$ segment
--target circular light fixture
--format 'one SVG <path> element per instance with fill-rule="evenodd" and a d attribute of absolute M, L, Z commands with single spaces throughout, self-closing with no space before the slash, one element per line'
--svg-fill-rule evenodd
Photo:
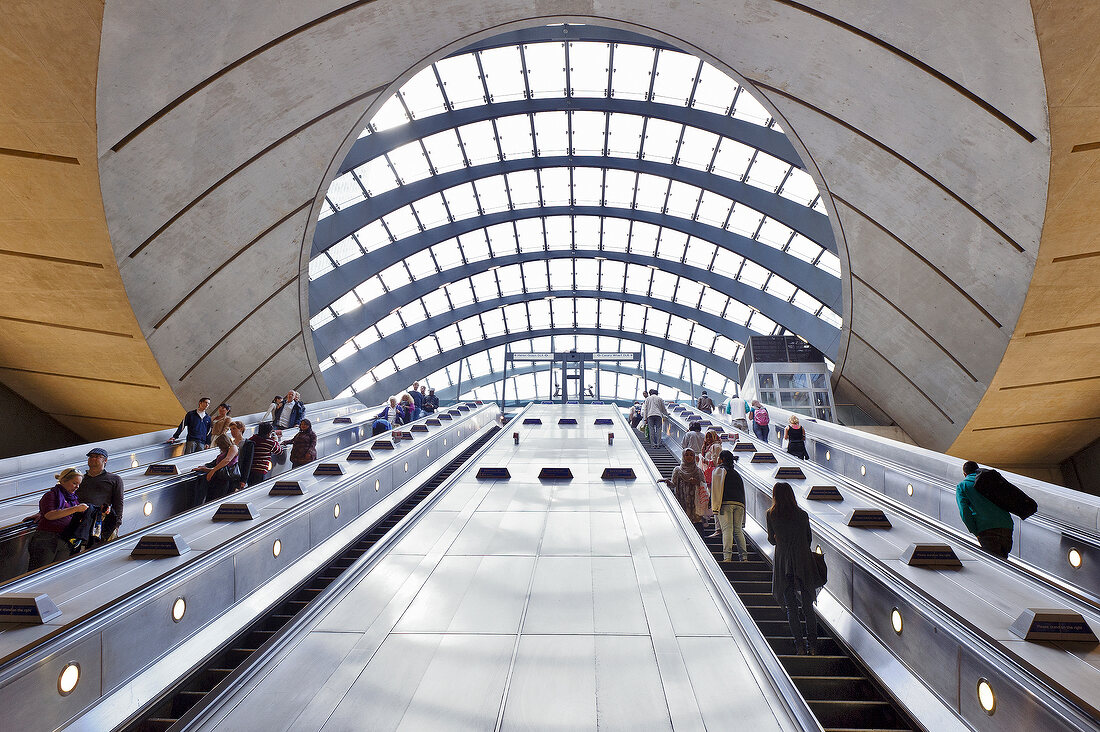
<path fill-rule="evenodd" d="M 61 696 L 67 696 L 74 691 L 79 682 L 80 676 L 80 665 L 74 661 L 68 663 L 63 669 L 59 675 L 57 685 L 58 691 Z"/>
<path fill-rule="evenodd" d="M 977 694 L 979 703 L 984 711 L 990 715 L 994 714 L 996 707 L 996 700 L 995 695 L 990 684 L 984 677 L 978 680 L 977 689 Z"/>
<path fill-rule="evenodd" d="M 831 451 L 827 450 L 825 456 L 825 457 L 827 461 L 831 460 Z"/>
<path fill-rule="evenodd" d="M 860 470 L 861 476 L 865 476 L 866 474 L 866 467 L 863 465 L 861 465 Z"/>
<path fill-rule="evenodd" d="M 146 516 L 150 516 L 153 510 L 153 505 L 150 501 L 146 501 L 143 506 L 143 514 Z"/>
<path fill-rule="evenodd" d="M 426 449 L 425 452 L 425 457 L 428 458 L 430 457 L 430 449 Z"/>
<path fill-rule="evenodd" d="M 276 539 L 273 544 L 272 553 L 273 551 L 273 556 L 277 558 L 280 555 L 282 547 L 281 540 Z"/>
<path fill-rule="evenodd" d="M 130 465 L 131 465 L 131 468 L 137 468 L 139 464 L 139 463 L 136 457 L 132 457 Z"/>
<path fill-rule="evenodd" d="M 340 437 L 337 437 L 335 441 L 335 443 L 338 447 L 341 443 Z"/>
<path fill-rule="evenodd" d="M 171 616 L 174 622 L 179 623 L 183 618 L 186 612 L 186 600 L 183 596 L 176 598 L 172 606 L 171 612 Z"/>
<path fill-rule="evenodd" d="M 446 437 L 443 441 L 443 445 L 446 446 L 448 445 Z"/>
<path fill-rule="evenodd" d="M 409 464 L 410 463 L 406 462 L 404 464 L 404 472 L 408 472 L 409 470 Z"/>
<path fill-rule="evenodd" d="M 912 484 L 907 484 L 906 491 L 909 496 L 913 496 L 914 492 L 914 488 Z"/>
<path fill-rule="evenodd" d="M 1083 558 L 1081 552 L 1076 548 L 1071 548 L 1068 554 L 1068 560 L 1071 566 L 1075 569 L 1080 568 L 1083 562 Z"/>
<path fill-rule="evenodd" d="M 899 609 L 895 607 L 891 612 L 891 624 L 893 629 L 896 634 L 901 635 L 903 628 L 903 619 Z"/>
<path fill-rule="evenodd" d="M 376 493 L 380 488 L 380 480 L 376 479 L 375 486 Z"/>
<path fill-rule="evenodd" d="M 333 512 L 334 518 L 339 518 L 341 509 L 339 503 L 334 504 Z"/>

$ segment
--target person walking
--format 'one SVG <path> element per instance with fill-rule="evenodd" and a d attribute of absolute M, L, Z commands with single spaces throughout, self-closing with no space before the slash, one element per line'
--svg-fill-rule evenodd
<path fill-rule="evenodd" d="M 87 453 L 88 468 L 76 493 L 81 503 L 99 507 L 107 506 L 103 519 L 100 537 L 90 542 L 89 547 L 116 539 L 118 531 L 122 524 L 124 502 L 123 498 L 124 484 L 121 476 L 104 470 L 109 456 L 103 447 L 95 447 Z"/>
<path fill-rule="evenodd" d="M 657 482 L 663 482 L 671 487 L 677 501 L 697 530 L 701 531 L 703 518 L 698 501 L 698 494 L 706 489 L 704 476 L 696 461 L 695 451 L 686 448 L 682 454 L 682 462 L 673 471 L 671 479 L 662 479 Z"/>
<path fill-rule="evenodd" d="M 309 419 L 303 419 L 299 424 L 299 429 L 292 441 L 292 446 L 289 458 L 292 466 L 296 468 L 313 461 L 317 459 L 316 445 L 317 441 L 317 435 L 312 429 Z"/>
<path fill-rule="evenodd" d="M 751 403 L 752 410 L 751 414 L 753 431 L 757 438 L 767 442 L 769 438 L 769 431 L 770 417 L 768 411 L 759 401 L 754 399 Z"/>
<path fill-rule="evenodd" d="M 711 506 L 719 520 L 723 551 L 723 561 L 732 562 L 732 549 L 735 539 L 739 550 L 739 558 L 742 563 L 748 560 L 746 540 L 743 529 L 745 522 L 745 492 L 743 479 L 734 467 L 735 456 L 729 450 L 722 450 L 719 454 L 717 464 L 712 475 L 711 488 Z"/>
<path fill-rule="evenodd" d="M 649 438 L 651 445 L 655 447 L 661 445 L 661 434 L 663 419 L 669 417 L 665 403 L 657 393 L 657 389 L 652 389 L 646 399 L 643 406 L 643 413 L 649 432 Z"/>
<path fill-rule="evenodd" d="M 28 569 L 31 571 L 70 557 L 72 551 L 71 546 L 62 535 L 69 526 L 75 514 L 83 513 L 89 508 L 88 504 L 80 503 L 77 492 L 83 477 L 82 473 L 74 468 L 67 468 L 56 476 L 57 484 L 44 494 L 40 500 L 36 528 L 28 543 L 29 562 Z"/>
<path fill-rule="evenodd" d="M 788 443 L 786 448 L 788 453 L 803 460 L 810 459 L 806 449 L 805 436 L 805 429 L 800 425 L 798 416 L 791 414 L 788 420 L 788 425 L 786 428 L 782 439 L 786 439 Z"/>
<path fill-rule="evenodd" d="M 785 608 L 797 655 L 816 655 L 817 621 L 813 606 L 818 588 L 824 585 L 810 547 L 812 536 L 807 512 L 799 507 L 789 482 L 777 482 L 773 488 L 773 502 L 766 515 L 768 541 L 776 547 L 773 564 L 772 592 L 777 601 Z M 805 636 L 803 632 L 800 613 L 805 622 Z"/>
<path fill-rule="evenodd" d="M 957 484 L 956 491 L 957 504 L 963 521 L 968 531 L 975 535 L 982 550 L 1006 560 L 1013 546 L 1013 520 L 1011 514 L 988 499 L 977 490 L 976 483 L 980 473 L 978 464 L 972 461 L 966 461 L 963 466 L 964 480 Z"/>
<path fill-rule="evenodd" d="M 185 428 L 187 432 L 184 454 L 190 454 L 208 448 L 211 441 L 211 419 L 206 411 L 212 400 L 208 397 L 201 397 L 198 403 L 198 408 L 187 412 L 174 434 L 165 444 L 170 444 L 176 441 Z"/>
<path fill-rule="evenodd" d="M 277 433 L 272 425 L 267 423 L 261 423 L 258 428 L 256 434 L 248 439 L 254 444 L 252 459 L 247 480 L 249 487 L 266 479 L 274 464 L 273 456 L 282 454 L 283 448 Z"/>
<path fill-rule="evenodd" d="M 697 402 L 697 409 L 702 412 L 706 413 L 708 415 L 712 414 L 715 407 L 713 400 L 709 396 L 706 390 L 702 390 L 701 395 Z"/>
<path fill-rule="evenodd" d="M 698 421 L 691 423 L 682 440 L 681 448 L 686 449 L 691 449 L 695 454 L 701 458 L 703 449 L 705 442 L 705 438 L 701 430 L 701 426 Z"/>

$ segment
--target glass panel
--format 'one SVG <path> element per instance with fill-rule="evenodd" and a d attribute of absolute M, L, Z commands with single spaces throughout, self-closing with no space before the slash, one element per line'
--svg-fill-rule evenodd
<path fill-rule="evenodd" d="M 602 233 L 601 248 L 610 251 L 625 251 L 629 236 L 630 223 L 626 220 L 622 219 L 606 217 L 602 219 Z M 610 172 L 609 170 L 608 181 L 610 181 Z"/>
<path fill-rule="evenodd" d="M 572 112 L 572 141 L 573 153 L 577 155 L 602 155 L 606 144 L 605 130 L 606 118 L 604 112 L 585 111 Z"/>
<path fill-rule="evenodd" d="M 603 195 L 603 170 L 594 168 L 576 168 L 573 172 L 573 196 L 575 200 L 575 205 L 582 206 L 601 206 Z"/>
<path fill-rule="evenodd" d="M 403 184 L 407 184 L 428 177 L 430 170 L 419 141 L 415 141 L 390 150 L 387 154 L 393 167 Z"/>
<path fill-rule="evenodd" d="M 543 201 L 546 206 L 569 206 L 572 193 L 570 179 L 570 168 L 547 168 L 540 170 L 541 190 Z"/>
<path fill-rule="evenodd" d="M 758 385 L 760 389 L 775 389 L 775 379 L 773 374 L 758 374 Z"/>
<path fill-rule="evenodd" d="M 538 176 L 534 170 L 509 173 L 506 177 L 513 206 L 517 209 L 538 207 L 540 203 L 540 197 L 538 181 Z"/>
<path fill-rule="evenodd" d="M 781 402 L 781 406 L 788 407 L 810 407 L 810 401 L 808 392 L 800 391 L 780 391 Z"/>
<path fill-rule="evenodd" d="M 826 374 L 811 374 L 810 377 L 812 389 L 826 389 L 827 387 Z"/>
<path fill-rule="evenodd" d="M 355 170 L 356 174 L 371 196 L 379 195 L 397 187 L 398 182 L 385 156 L 379 156 L 369 161 Z"/>
<path fill-rule="evenodd" d="M 777 375 L 779 388 L 784 389 L 803 389 L 808 388 L 808 375 L 804 373 L 797 374 L 781 373 Z"/>
<path fill-rule="evenodd" d="M 499 151 L 496 142 L 491 121 L 482 121 L 459 127 L 459 134 L 461 138 L 465 154 L 473 166 L 499 160 Z"/>
<path fill-rule="evenodd" d="M 382 220 L 390 232 L 395 238 L 400 239 L 415 233 L 418 233 L 420 229 L 412 210 L 411 206 L 406 206 L 382 217 Z"/>
<path fill-rule="evenodd" d="M 534 115 L 534 123 L 538 156 L 560 156 L 567 153 L 568 139 L 568 126 L 567 112 L 542 112 Z"/>
<path fill-rule="evenodd" d="M 528 115 L 513 115 L 505 117 L 500 117 L 495 120 L 498 137 L 505 159 L 521 159 L 533 157 L 533 145 L 531 135 L 531 124 Z"/>
<path fill-rule="evenodd" d="M 568 217 L 561 216 L 557 217 L 549 217 L 544 220 L 546 242 L 549 250 L 567 250 L 572 248 L 572 228 L 570 219 Z"/>
<path fill-rule="evenodd" d="M 415 119 L 439 113 L 444 111 L 444 101 L 436 79 L 433 67 L 429 66 L 421 70 L 401 87 L 401 94 L 407 106 Z"/>
<path fill-rule="evenodd" d="M 428 152 L 429 162 L 435 170 L 436 174 L 448 172 L 464 167 L 464 161 L 461 148 L 456 132 L 452 129 L 443 131 L 422 139 Z"/>
<path fill-rule="evenodd" d="M 830 406 L 830 401 L 828 392 L 824 391 L 815 391 L 813 393 L 814 405 L 820 407 L 826 407 Z M 819 374 L 814 376 L 820 376 Z"/>
<path fill-rule="evenodd" d="M 692 106 L 696 108 L 720 114 L 727 114 L 731 105 L 738 86 L 736 81 L 710 64 L 704 61 Z"/>
<path fill-rule="evenodd" d="M 447 211 L 442 195 L 436 194 L 419 200 L 412 205 L 422 226 L 426 228 L 433 228 L 449 222 L 449 217 Z"/>
<path fill-rule="evenodd" d="M 460 109 L 485 103 L 483 86 L 475 58 L 472 54 L 465 54 L 460 56 L 442 59 L 435 64 L 444 85 L 443 90 L 454 109 Z"/>
<path fill-rule="evenodd" d="M 643 159 L 666 163 L 671 163 L 676 150 L 680 134 L 685 126 L 681 124 L 651 117 L 646 125 L 645 140 L 643 151 Z"/>
<path fill-rule="evenodd" d="M 644 118 L 640 116 L 620 113 L 611 113 L 609 122 L 608 141 L 609 155 L 616 157 L 637 157 L 640 151 L 642 140 L 641 136 Z"/>
<path fill-rule="evenodd" d="M 721 142 L 715 159 L 713 172 L 728 178 L 736 180 L 742 179 L 755 150 L 749 146 L 725 137 Z"/>
<path fill-rule="evenodd" d="M 528 292 L 540 292 L 548 289 L 548 279 L 546 263 L 542 261 L 536 261 L 532 262 L 524 262 L 522 266 L 523 278 Z"/>
<path fill-rule="evenodd" d="M 520 99 L 524 98 L 525 92 L 520 55 L 518 46 L 509 46 L 500 48 L 488 49 L 481 52 L 482 67 L 485 71 L 485 80 L 493 103 Z"/>
<path fill-rule="evenodd" d="M 653 97 L 654 101 L 684 106 L 688 103 L 700 63 L 699 59 L 689 54 L 663 49 L 658 54 L 657 74 L 653 86 Z"/>
<path fill-rule="evenodd" d="M 629 171 L 613 170 L 607 170 L 605 178 L 604 193 L 606 205 L 610 207 L 629 209 L 632 205 L 637 174 Z"/>
<path fill-rule="evenodd" d="M 532 98 L 559 98 L 565 96 L 565 63 L 563 42 L 529 44 L 524 46 L 524 53 Z"/>
<path fill-rule="evenodd" d="M 648 94 L 655 50 L 650 47 L 622 44 L 616 44 L 614 51 L 612 82 L 612 96 L 616 98 L 645 100 Z"/>
<path fill-rule="evenodd" d="M 394 95 L 387 100 L 371 120 L 371 124 L 375 131 L 381 131 L 393 128 L 401 125 L 407 123 L 409 119 L 398 97 Z"/>
<path fill-rule="evenodd" d="M 585 249 L 594 250 L 599 248 L 600 236 L 600 218 L 592 216 L 578 216 L 573 219 L 574 236 L 575 244 L 578 249 Z"/>
<path fill-rule="evenodd" d="M 609 44 L 590 42 L 569 42 L 571 94 L 577 97 L 606 97 L 608 90 Z"/>

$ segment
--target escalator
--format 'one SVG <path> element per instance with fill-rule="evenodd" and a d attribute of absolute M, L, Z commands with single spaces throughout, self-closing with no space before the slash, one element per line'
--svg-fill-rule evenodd
<path fill-rule="evenodd" d="M 240 667 L 246 665 L 261 647 L 281 631 L 319 595 L 367 552 L 405 517 L 466 463 L 477 451 L 500 431 L 500 426 L 494 426 L 436 473 L 425 484 L 352 542 L 340 553 L 303 583 L 289 592 L 265 614 L 193 669 L 189 675 L 180 681 L 155 701 L 136 714 L 122 729 L 128 732 L 159 732 L 170 729 L 186 714 Z"/>
<path fill-rule="evenodd" d="M 723 562 L 721 536 L 703 539 L 728 580 L 821 725 L 828 732 L 897 732 L 922 729 L 892 699 L 852 655 L 834 639 L 819 618 L 816 655 L 797 655 L 785 610 L 773 597 L 771 585 L 772 567 L 749 539 L 749 562 Z M 653 447 L 643 442 L 644 449 L 663 478 L 670 479 L 674 469 L 680 462 L 666 446 Z"/>

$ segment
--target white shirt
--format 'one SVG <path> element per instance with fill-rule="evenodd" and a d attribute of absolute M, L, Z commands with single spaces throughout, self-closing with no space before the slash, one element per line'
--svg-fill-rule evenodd
<path fill-rule="evenodd" d="M 660 415 L 669 416 L 663 399 L 657 395 L 651 395 L 645 399 L 643 410 L 644 417 L 647 419 L 652 416 L 656 416 Z"/>

